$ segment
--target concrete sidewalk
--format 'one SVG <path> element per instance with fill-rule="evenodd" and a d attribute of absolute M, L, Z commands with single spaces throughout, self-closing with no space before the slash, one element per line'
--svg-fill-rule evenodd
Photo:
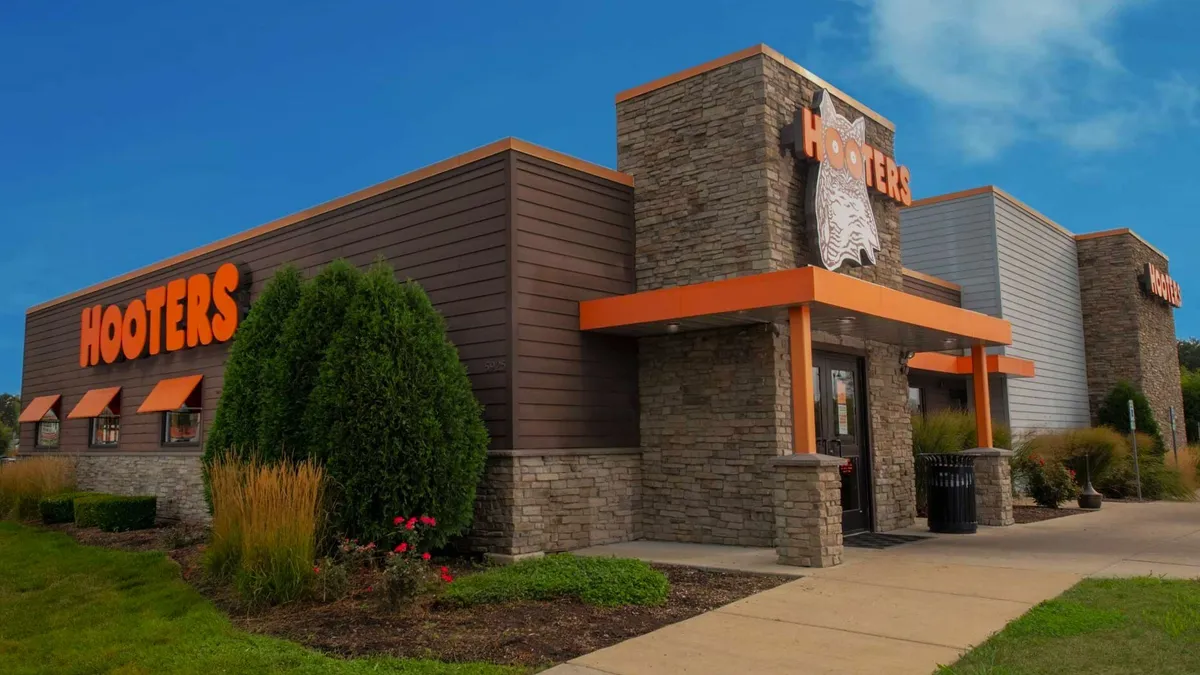
<path fill-rule="evenodd" d="M 721 674 L 726 673 L 912 673 L 925 675 L 948 663 L 1038 603 L 1061 593 L 1084 577 L 1156 574 L 1189 578 L 1200 577 L 1200 504 L 1154 503 L 1150 504 L 1106 504 L 1102 511 L 1007 528 L 982 528 L 977 535 L 935 538 L 884 550 L 848 549 L 844 566 L 803 572 L 805 577 L 694 618 L 584 656 L 546 672 L 556 675 L 639 675 L 645 673 Z M 656 561 L 771 571 L 770 551 L 634 542 L 585 550 L 585 554 L 638 556 L 638 548 Z"/>

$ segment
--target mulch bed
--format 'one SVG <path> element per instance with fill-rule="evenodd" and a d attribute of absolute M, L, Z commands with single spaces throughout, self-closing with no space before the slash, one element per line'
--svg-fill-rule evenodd
<path fill-rule="evenodd" d="M 1058 518 L 1086 513 L 1086 510 L 1073 508 L 1067 509 L 1060 508 L 1054 509 L 1037 506 L 1017 505 L 1013 505 L 1013 513 L 1016 524 L 1022 524 L 1038 522 Z"/>
<path fill-rule="evenodd" d="M 303 602 L 251 611 L 244 607 L 232 589 L 207 583 L 200 567 L 204 546 L 195 544 L 172 550 L 166 543 L 180 539 L 169 534 L 166 528 L 129 533 L 107 533 L 70 526 L 55 526 L 85 544 L 132 550 L 163 550 L 182 567 L 182 577 L 229 614 L 234 624 L 249 632 L 278 636 L 333 655 L 356 657 L 378 654 L 456 662 L 473 661 L 539 667 L 565 661 L 677 622 L 791 581 L 793 577 L 707 570 L 679 566 L 653 565 L 667 575 L 672 587 L 667 602 L 657 607 L 600 608 L 571 599 L 542 602 L 517 602 L 461 608 L 439 606 L 430 595 L 401 608 L 392 608 L 377 595 L 366 591 L 372 580 L 366 576 L 356 579 L 349 597 L 330 603 Z M 457 559 L 438 563 L 449 565 L 456 577 L 479 570 L 479 566 L 471 560 Z"/>

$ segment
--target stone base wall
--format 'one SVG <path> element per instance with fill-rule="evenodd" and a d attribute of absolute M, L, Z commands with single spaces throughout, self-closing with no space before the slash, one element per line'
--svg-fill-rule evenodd
<path fill-rule="evenodd" d="M 639 519 L 642 498 L 641 449 L 540 450 L 495 451 L 489 455 L 484 477 L 477 492 L 475 524 L 468 538 L 468 547 L 473 551 L 515 556 L 533 553 L 564 551 L 640 538 Z"/>
<path fill-rule="evenodd" d="M 1013 492 L 1010 462 L 1013 452 L 1005 449 L 980 448 L 967 451 L 962 454 L 975 456 L 974 465 L 976 481 L 976 503 L 978 524 L 988 526 L 1009 526 L 1015 523 L 1013 512 Z"/>
<path fill-rule="evenodd" d="M 157 514 L 160 519 L 207 522 L 210 518 L 204 495 L 203 480 L 199 455 L 152 455 L 106 454 L 102 455 L 83 455 L 77 457 L 76 473 L 78 486 L 84 490 L 126 495 L 153 495 L 157 497 Z"/>
<path fill-rule="evenodd" d="M 647 539 L 747 546 L 773 546 L 775 534 L 770 460 L 790 450 L 790 424 L 781 433 L 780 418 L 785 419 L 790 396 L 779 397 L 779 371 L 787 372 L 780 351 L 785 343 L 777 328 L 767 324 L 733 328 L 691 332 L 642 339 L 639 345 L 643 496 L 643 534 Z"/>
<path fill-rule="evenodd" d="M 803 454 L 779 457 L 771 462 L 775 471 L 774 504 L 776 528 L 776 548 L 780 564 L 810 567 L 827 567 L 841 564 L 843 552 L 842 513 L 840 493 L 842 480 L 839 469 L 843 459 L 817 454 Z"/>

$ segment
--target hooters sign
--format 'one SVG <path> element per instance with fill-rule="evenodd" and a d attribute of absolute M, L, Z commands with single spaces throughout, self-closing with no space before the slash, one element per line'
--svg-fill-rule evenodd
<path fill-rule="evenodd" d="M 229 340 L 233 337 L 239 322 L 240 309 L 237 291 L 245 282 L 239 268 L 231 263 L 222 264 L 212 275 L 197 274 L 173 280 L 164 285 L 148 289 L 144 297 L 131 300 L 124 308 L 117 305 L 88 307 L 83 310 L 81 320 L 79 362 L 81 367 L 96 366 L 102 362 L 107 364 Z"/>
<path fill-rule="evenodd" d="M 859 117 L 852 122 L 835 111 L 831 94 L 823 90 L 816 95 L 816 111 L 806 108 L 798 111 L 788 135 L 798 158 L 803 156 L 812 162 L 808 184 L 807 209 L 808 219 L 816 234 L 816 244 L 824 267 L 835 271 L 845 260 L 857 264 L 874 264 L 880 247 L 878 229 L 870 202 L 868 188 L 905 205 L 911 205 L 910 176 L 907 167 L 897 165 L 893 158 L 867 144 L 865 118 Z"/>
<path fill-rule="evenodd" d="M 1151 296 L 1156 297 L 1175 307 L 1181 307 L 1182 303 L 1180 285 L 1169 276 L 1150 263 L 1145 263 L 1143 274 L 1141 278 L 1144 291 Z"/>

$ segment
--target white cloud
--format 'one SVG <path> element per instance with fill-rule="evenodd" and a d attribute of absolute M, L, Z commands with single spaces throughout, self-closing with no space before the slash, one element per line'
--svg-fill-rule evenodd
<path fill-rule="evenodd" d="M 1128 72 L 1111 41 L 1119 16 L 1147 4 L 1147 0 L 855 0 L 863 9 L 871 60 L 904 86 L 924 94 L 934 106 L 939 124 L 970 158 L 987 160 L 1021 139 L 1057 141 L 1079 151 L 1115 150 L 1135 142 L 1140 134 L 1161 132 L 1179 122 L 1197 124 L 1200 90 L 1179 73 L 1164 78 Z"/>

